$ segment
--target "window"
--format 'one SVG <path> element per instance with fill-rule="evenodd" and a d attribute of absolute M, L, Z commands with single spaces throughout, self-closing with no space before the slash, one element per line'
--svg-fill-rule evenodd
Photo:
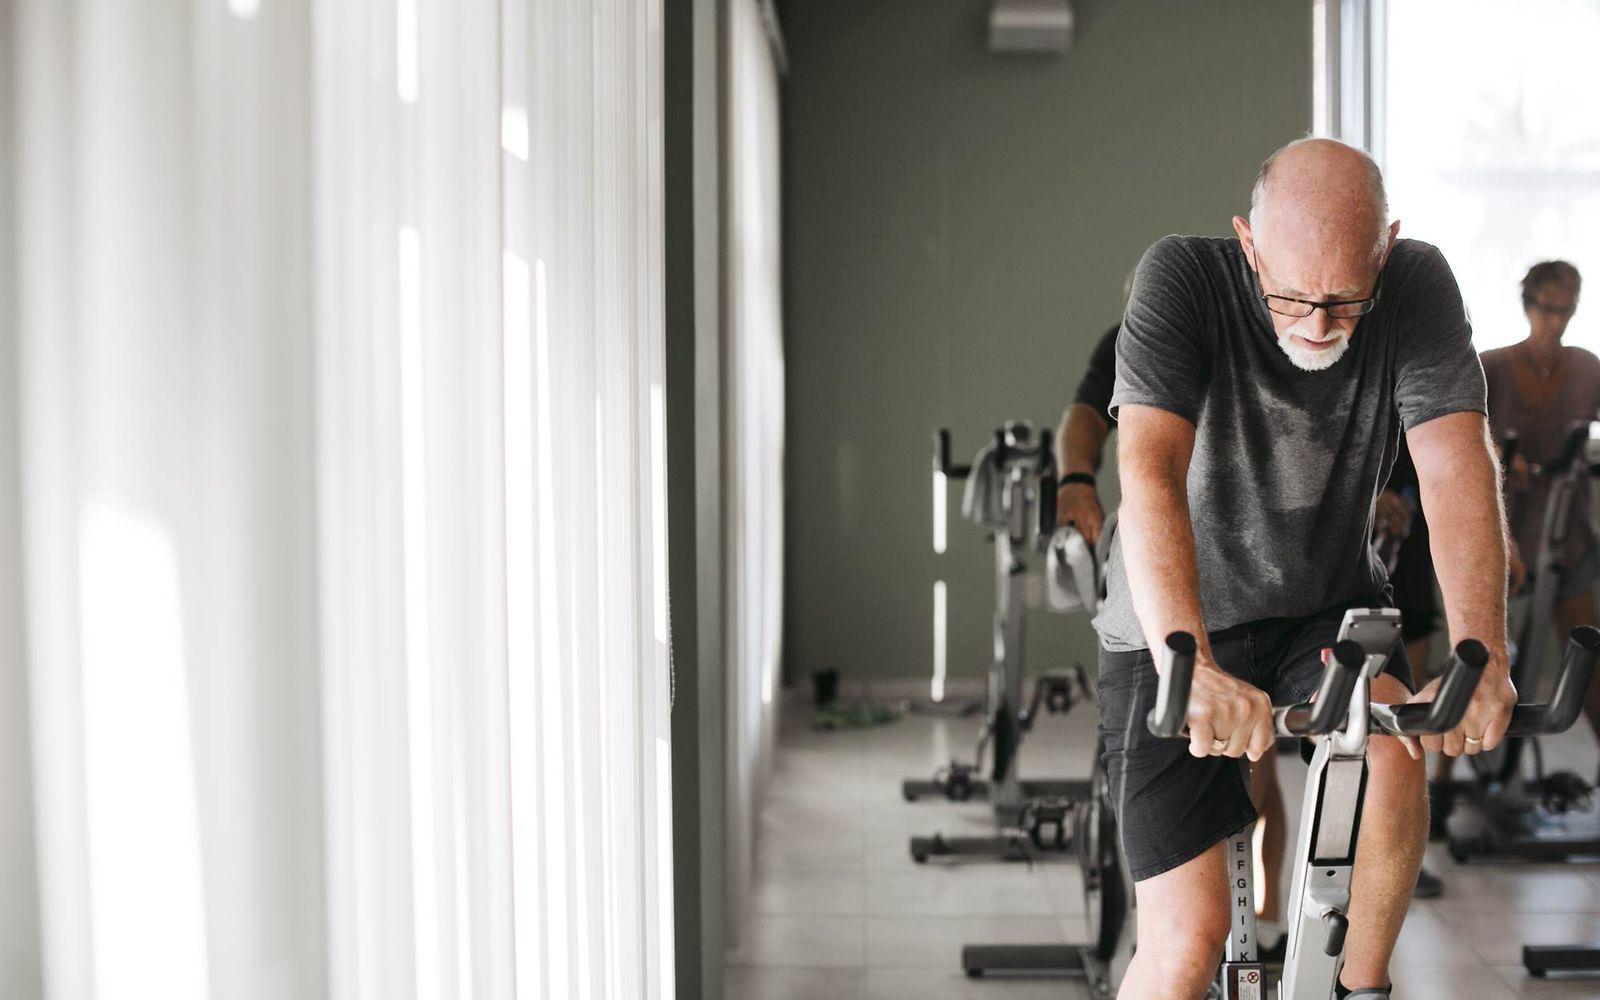
<path fill-rule="evenodd" d="M 1453 267 L 1473 321 L 1477 348 L 1484 350 L 1513 343 L 1527 334 L 1517 283 L 1532 263 L 1551 258 L 1565 258 L 1593 277 L 1600 274 L 1600 117 L 1594 112 L 1600 88 L 1600 5 L 1586 0 L 1531 0 L 1511 6 L 1482 0 L 1398 0 L 1387 5 L 1385 135 L 1383 149 L 1393 217 L 1402 220 L 1402 234 L 1439 245 Z M 1600 352 L 1600 325 L 1593 305 L 1576 314 L 1564 342 Z"/>

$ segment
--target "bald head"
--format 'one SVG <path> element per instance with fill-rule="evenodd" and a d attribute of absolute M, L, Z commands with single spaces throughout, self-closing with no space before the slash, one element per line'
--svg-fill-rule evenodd
<path fill-rule="evenodd" d="M 1336 140 L 1305 137 L 1283 146 L 1264 161 L 1252 193 L 1250 219 L 1255 241 L 1269 253 L 1288 242 L 1300 248 L 1319 247 L 1324 254 L 1381 257 L 1388 225 L 1388 205 L 1381 172 L 1369 154 Z"/>

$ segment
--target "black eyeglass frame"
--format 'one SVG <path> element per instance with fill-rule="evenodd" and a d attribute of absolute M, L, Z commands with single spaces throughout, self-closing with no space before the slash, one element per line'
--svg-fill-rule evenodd
<path fill-rule="evenodd" d="M 1383 275 L 1382 267 L 1375 280 L 1373 294 L 1365 298 L 1352 300 L 1335 300 L 1319 302 L 1280 295 L 1264 293 L 1264 288 L 1259 297 L 1270 312 L 1291 318 L 1307 318 L 1320 308 L 1326 311 L 1330 319 L 1357 319 L 1372 312 L 1379 300 Z M 1273 307 L 1272 299 L 1308 307 L 1302 312 L 1287 312 Z M 1254 274 L 1259 290 L 1263 288 L 1260 279 L 1260 256 L 1257 248 L 1254 253 L 1256 267 Z M 1337 315 L 1331 310 L 1342 306 L 1360 306 L 1359 310 L 1346 315 Z"/>

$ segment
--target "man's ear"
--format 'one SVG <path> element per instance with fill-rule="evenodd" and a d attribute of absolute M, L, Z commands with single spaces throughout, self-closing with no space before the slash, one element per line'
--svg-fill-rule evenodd
<path fill-rule="evenodd" d="M 1244 217 L 1236 215 L 1232 217 L 1232 224 L 1238 237 L 1247 260 L 1252 270 L 1258 270 L 1255 260 L 1255 250 L 1253 242 L 1253 236 L 1249 221 Z"/>

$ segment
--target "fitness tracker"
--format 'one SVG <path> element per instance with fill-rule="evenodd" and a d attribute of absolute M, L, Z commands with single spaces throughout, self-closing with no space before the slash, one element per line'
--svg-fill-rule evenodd
<path fill-rule="evenodd" d="M 1058 490 L 1062 487 L 1072 484 L 1082 484 L 1090 486 L 1092 489 L 1096 484 L 1096 480 L 1094 474 L 1079 472 L 1074 472 L 1061 476 L 1058 482 Z"/>

